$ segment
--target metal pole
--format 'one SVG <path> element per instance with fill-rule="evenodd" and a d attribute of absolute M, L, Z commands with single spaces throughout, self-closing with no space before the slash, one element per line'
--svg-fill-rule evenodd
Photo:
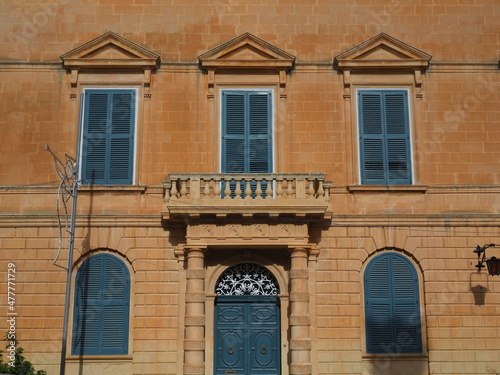
<path fill-rule="evenodd" d="M 73 262 L 74 236 L 75 230 L 78 185 L 80 183 L 77 179 L 77 163 L 75 163 L 74 179 L 73 184 L 73 190 L 72 194 L 73 198 L 70 228 L 67 268 L 66 294 L 65 299 L 65 305 L 63 329 L 60 372 L 60 375 L 64 375 L 65 373 L 66 356 L 67 338 L 69 315 L 70 298 L 71 290 L 71 285 Z"/>

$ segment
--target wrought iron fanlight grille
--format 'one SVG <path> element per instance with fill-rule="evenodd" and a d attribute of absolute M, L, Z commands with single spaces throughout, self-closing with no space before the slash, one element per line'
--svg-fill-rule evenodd
<path fill-rule="evenodd" d="M 279 288 L 276 280 L 272 273 L 264 267 L 253 263 L 242 263 L 233 266 L 226 270 L 220 277 L 216 285 L 215 292 L 218 296 L 242 296 L 246 295 L 255 296 L 273 296 L 279 294 Z"/>

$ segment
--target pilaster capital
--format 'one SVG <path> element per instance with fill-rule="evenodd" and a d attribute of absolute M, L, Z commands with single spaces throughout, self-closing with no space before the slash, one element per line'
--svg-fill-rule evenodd
<path fill-rule="evenodd" d="M 196 246 L 185 246 L 184 249 L 184 251 L 187 257 L 196 256 L 204 257 L 204 255 L 207 251 L 207 249 L 206 247 Z"/>
<path fill-rule="evenodd" d="M 291 258 L 300 257 L 307 258 L 309 255 L 310 249 L 309 247 L 301 246 L 289 246 L 288 249 Z"/>

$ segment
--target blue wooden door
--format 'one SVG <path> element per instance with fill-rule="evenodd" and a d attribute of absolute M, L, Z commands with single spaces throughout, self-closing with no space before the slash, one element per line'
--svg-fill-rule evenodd
<path fill-rule="evenodd" d="M 215 308 L 215 366 L 214 375 L 234 374 L 239 375 L 280 375 L 280 330 L 279 307 L 277 297 L 262 296 L 258 297 L 248 296 L 218 296 Z"/>

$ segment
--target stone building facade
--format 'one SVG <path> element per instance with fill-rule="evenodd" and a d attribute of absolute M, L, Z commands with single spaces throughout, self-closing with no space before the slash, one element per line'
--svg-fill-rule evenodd
<path fill-rule="evenodd" d="M 8 318 L 15 316 L 15 337 L 34 366 L 57 374 L 61 363 L 71 211 L 74 200 L 58 177 L 73 172 L 57 163 L 47 148 L 61 161 L 76 167 L 77 194 L 65 361 L 66 374 L 234 374 L 389 375 L 486 374 L 500 370 L 500 279 L 476 268 L 475 246 L 500 242 L 500 152 L 498 24 L 499 5 L 495 0 L 398 2 L 358 1 L 259 1 L 55 0 L 42 3 L 9 1 L 3 3 L 0 48 L 1 159 L 0 164 L 0 270 L 4 276 L 0 297 L 3 331 L 11 329 Z M 488 258 L 499 249 L 488 248 Z"/>

